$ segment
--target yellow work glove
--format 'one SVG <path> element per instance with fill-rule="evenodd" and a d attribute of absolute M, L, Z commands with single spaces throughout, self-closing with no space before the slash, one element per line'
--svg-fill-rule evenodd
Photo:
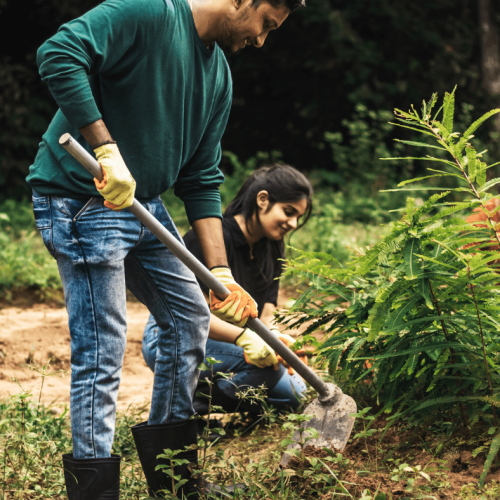
<path fill-rule="evenodd" d="M 278 366 L 278 360 L 273 349 L 268 346 L 257 334 L 248 328 L 243 331 L 243 332 L 235 341 L 236 345 L 243 348 L 246 362 L 254 365 L 260 368 L 264 368 L 273 365 L 277 368 Z"/>
<path fill-rule="evenodd" d="M 210 290 L 209 299 L 210 297 L 210 309 L 213 314 L 224 321 L 232 323 L 239 327 L 243 327 L 246 323 L 249 317 L 254 318 L 258 317 L 257 305 L 251 296 L 236 283 L 232 275 L 230 268 L 223 266 L 217 266 L 209 270 L 213 275 L 228 288 L 231 293 L 225 300 L 221 300 Z"/>
<path fill-rule="evenodd" d="M 103 171 L 103 179 L 101 182 L 94 178 L 96 187 L 105 199 L 104 205 L 114 210 L 122 210 L 132 205 L 135 193 L 136 183 L 125 163 L 116 144 L 106 144 L 98 147 L 94 150 L 97 159 Z"/>

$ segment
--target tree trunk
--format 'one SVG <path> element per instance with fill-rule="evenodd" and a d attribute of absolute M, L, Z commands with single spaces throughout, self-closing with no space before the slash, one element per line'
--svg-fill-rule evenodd
<path fill-rule="evenodd" d="M 495 100 L 500 97 L 500 40 L 497 27 L 494 19 L 491 0 L 478 0 L 480 32 L 481 36 L 482 66 L 483 86 L 490 96 Z M 496 130 L 500 132 L 500 118 L 496 114 L 495 125 Z"/>

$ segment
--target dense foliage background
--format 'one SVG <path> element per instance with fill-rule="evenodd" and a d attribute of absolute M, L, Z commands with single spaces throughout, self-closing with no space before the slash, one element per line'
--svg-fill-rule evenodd
<path fill-rule="evenodd" d="M 357 182 L 372 194 L 413 172 L 402 172 L 379 162 L 375 147 L 382 139 L 390 148 L 394 130 L 380 125 L 389 121 L 384 114 L 397 106 L 405 108 L 436 91 L 441 94 L 458 83 L 460 99 L 474 116 L 496 106 L 496 98 L 484 78 L 494 79 L 495 68 L 487 74 L 482 69 L 481 42 L 486 43 L 494 59 L 497 41 L 481 37 L 480 9 L 485 12 L 491 29 L 500 24 L 500 3 L 489 0 L 435 0 L 431 2 L 351 0 L 308 0 L 308 7 L 293 14 L 277 32 L 271 33 L 263 49 L 248 48 L 241 53 L 228 55 L 234 78 L 234 96 L 233 109 L 222 147 L 245 159 L 260 151 L 281 151 L 285 160 L 303 170 L 316 170 L 322 182 L 345 190 Z M 98 0 L 0 0 L 0 196 L 18 198 L 29 193 L 24 178 L 36 152 L 38 143 L 57 107 L 38 75 L 35 61 L 36 49 L 64 23 L 98 4 Z M 360 131 L 374 125 L 379 134 L 367 133 L 356 145 L 356 161 L 350 161 L 342 148 L 350 146 Z M 486 143 L 494 124 L 482 131 Z"/>

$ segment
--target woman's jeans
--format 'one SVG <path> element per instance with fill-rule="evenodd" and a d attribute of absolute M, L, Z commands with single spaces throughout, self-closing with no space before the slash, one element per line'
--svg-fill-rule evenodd
<path fill-rule="evenodd" d="M 46 246 L 57 262 L 64 289 L 71 339 L 71 420 L 74 457 L 78 459 L 109 457 L 114 437 L 116 404 L 126 342 L 126 287 L 148 308 L 158 325 L 154 382 L 149 423 L 156 424 L 184 421 L 194 413 L 192 402 L 198 378 L 197 366 L 203 361 L 210 317 L 206 302 L 193 274 L 148 230 L 127 210 L 117 212 L 104 207 L 102 197 L 80 200 L 34 194 L 33 201 L 36 224 Z M 161 200 L 158 196 L 144 205 L 178 240 L 182 240 Z"/>
<path fill-rule="evenodd" d="M 243 348 L 231 344 L 208 339 L 206 347 L 206 356 L 214 358 L 220 362 L 213 366 L 214 372 L 233 373 L 233 377 L 229 380 L 219 378 L 216 382 L 219 389 L 227 396 L 233 400 L 240 401 L 237 394 L 239 390 L 243 390 L 247 387 L 259 387 L 264 384 L 268 388 L 266 402 L 280 410 L 294 409 L 300 406 L 300 397 L 306 390 L 306 384 L 298 374 L 289 375 L 287 371 L 281 364 L 278 371 L 274 371 L 274 367 L 260 368 L 250 364 L 245 361 Z M 157 347 L 160 331 L 153 316 L 150 316 L 144 331 L 142 352 L 146 362 L 153 372 L 156 368 L 157 356 Z M 203 381 L 206 377 L 211 378 L 211 371 L 201 371 L 198 391 L 204 392 L 206 385 Z M 241 411 L 256 411 L 256 405 L 250 402 L 242 401 L 238 406 Z"/>

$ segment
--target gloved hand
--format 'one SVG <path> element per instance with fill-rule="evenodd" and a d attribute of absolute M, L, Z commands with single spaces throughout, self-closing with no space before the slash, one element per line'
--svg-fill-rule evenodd
<path fill-rule="evenodd" d="M 248 328 L 243 331 L 243 332 L 235 341 L 236 345 L 243 348 L 246 362 L 262 368 L 269 366 L 274 365 L 276 370 L 278 367 L 278 361 L 274 350 L 267 345 L 257 334 Z"/>
<path fill-rule="evenodd" d="M 292 346 L 295 342 L 295 339 L 289 335 L 281 333 L 278 329 L 272 329 L 271 332 L 279 338 L 287 347 L 291 348 L 300 359 L 308 366 L 308 360 L 306 355 L 307 349 L 303 348 L 295 351 Z M 292 376 L 295 372 L 291 366 L 280 356 L 278 354 L 277 358 L 279 362 L 288 368 L 288 373 Z"/>
<path fill-rule="evenodd" d="M 116 144 L 106 144 L 96 148 L 94 151 L 103 172 L 103 180 L 100 182 L 94 178 L 95 185 L 105 199 L 104 205 L 114 210 L 122 210 L 132 205 L 135 193 L 136 183 L 126 165 Z"/>
<path fill-rule="evenodd" d="M 225 300 L 220 300 L 210 289 L 210 309 L 213 314 L 223 320 L 234 324 L 239 327 L 243 327 L 246 323 L 249 317 L 254 318 L 258 317 L 257 305 L 251 296 L 239 285 L 234 280 L 229 267 L 217 266 L 210 270 L 214 276 L 226 286 L 231 293 Z"/>

